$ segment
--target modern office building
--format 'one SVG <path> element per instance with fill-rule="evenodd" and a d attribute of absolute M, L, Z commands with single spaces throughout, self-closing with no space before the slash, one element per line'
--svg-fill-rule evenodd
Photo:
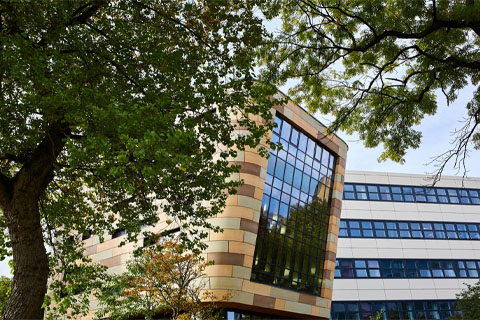
<path fill-rule="evenodd" d="M 445 176 L 432 188 L 427 176 L 406 174 L 347 171 L 345 179 L 332 305 L 332 319 L 367 319 L 381 309 L 385 310 L 384 319 L 448 319 L 453 311 L 456 294 L 466 287 L 464 283 L 474 284 L 480 279 L 480 179 L 466 179 Z"/>
<path fill-rule="evenodd" d="M 427 176 L 419 175 L 350 171 L 345 174 L 347 145 L 335 135 L 327 136 L 325 127 L 297 105 L 290 101 L 272 109 L 277 127 L 271 134 L 272 141 L 282 143 L 283 150 L 270 150 L 270 159 L 261 158 L 256 148 L 239 151 L 232 163 L 242 166 L 240 172 L 231 178 L 245 181 L 236 194 L 229 197 L 224 213 L 210 219 L 212 223 L 223 228 L 223 233 L 210 232 L 204 257 L 216 262 L 206 270 L 208 279 L 206 288 L 218 297 L 233 293 L 233 297 L 223 304 L 226 319 L 367 319 L 381 309 L 385 310 L 384 319 L 447 319 L 453 312 L 455 295 L 465 287 L 464 283 L 476 283 L 480 276 L 480 179 L 464 179 L 446 176 L 432 188 Z M 135 247 L 143 245 L 143 240 L 118 247 L 125 234 L 120 230 L 100 243 L 96 235 L 84 240 L 86 252 L 93 260 L 109 267 L 109 272 L 120 274 Z M 174 228 L 166 223 L 167 217 L 163 217 L 153 231 L 162 231 Z M 90 318 L 98 307 L 92 300 Z"/>
<path fill-rule="evenodd" d="M 272 108 L 277 126 L 271 134 L 271 141 L 283 143 L 283 150 L 271 150 L 269 160 L 260 156 L 257 149 L 249 149 L 239 152 L 233 163 L 241 166 L 241 171 L 231 179 L 241 179 L 245 183 L 238 188 L 237 194 L 229 197 L 224 213 L 210 219 L 212 223 L 223 228 L 223 234 L 211 231 L 207 240 L 208 248 L 204 253 L 206 259 L 216 262 L 206 270 L 208 279 L 206 288 L 219 298 L 230 292 L 233 297 L 222 304 L 226 311 L 226 319 L 273 319 L 284 318 L 307 319 L 329 319 L 330 311 L 345 167 L 347 145 L 335 135 L 326 135 L 326 128 L 300 107 L 290 102 Z M 96 262 L 106 265 L 112 273 L 121 273 L 135 246 L 142 245 L 141 241 L 118 248 L 124 237 L 120 231 L 100 243 L 96 235 L 85 240 L 86 253 Z M 170 228 L 164 219 L 153 229 L 158 231 Z M 90 318 L 98 307 L 92 300 Z M 262 122 L 259 116 L 255 121 Z"/>

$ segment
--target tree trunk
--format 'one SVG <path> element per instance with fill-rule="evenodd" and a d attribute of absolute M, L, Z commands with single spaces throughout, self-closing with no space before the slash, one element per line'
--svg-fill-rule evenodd
<path fill-rule="evenodd" d="M 51 125 L 44 138 L 12 179 L 0 173 L 0 206 L 5 216 L 13 249 L 14 277 L 12 292 L 2 315 L 2 319 L 36 319 L 41 318 L 41 309 L 47 289 L 47 283 L 49 271 L 48 258 L 44 244 L 38 204 L 48 185 L 54 179 L 54 166 L 56 159 L 64 147 L 66 139 L 70 131 L 68 124 L 64 122 L 59 122 Z"/>
<path fill-rule="evenodd" d="M 46 293 L 49 270 L 47 254 L 43 242 L 42 231 L 40 223 L 40 216 L 37 203 L 34 199 L 29 198 L 27 193 L 13 197 L 11 207 L 4 213 L 7 217 L 11 217 L 7 222 L 11 239 L 13 252 L 14 272 L 13 286 L 10 297 L 2 315 L 2 319 L 38 319 L 42 317 L 41 312 L 41 308 Z"/>

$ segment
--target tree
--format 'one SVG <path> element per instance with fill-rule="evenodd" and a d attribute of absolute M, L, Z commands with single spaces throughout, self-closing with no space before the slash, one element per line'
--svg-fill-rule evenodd
<path fill-rule="evenodd" d="M 13 283 L 12 278 L 1 276 L 0 279 L 0 315 L 3 314 L 3 311 L 7 303 L 9 296 L 11 292 L 12 285 Z"/>
<path fill-rule="evenodd" d="M 7 302 L 10 295 L 13 284 L 13 279 L 5 276 L 1 276 L 0 279 L 0 315 L 2 315 Z M 9 265 L 11 269 L 11 273 L 13 276 L 13 267 L 12 260 L 9 260 Z"/>
<path fill-rule="evenodd" d="M 233 192 L 237 182 L 225 182 L 231 173 L 239 170 L 238 166 L 229 166 L 226 158 L 237 155 L 233 148 L 255 147 L 272 125 L 270 111 L 272 89 L 252 80 L 253 51 L 262 41 L 264 33 L 260 19 L 254 13 L 257 0 L 238 1 L 134 0 L 99 1 L 99 0 L 29 2 L 0 1 L 0 105 L 0 207 L 4 224 L 0 234 L 8 232 L 9 239 L 0 242 L 4 250 L 11 243 L 15 272 L 12 291 L 2 318 L 37 318 L 45 296 L 48 275 L 52 276 L 54 312 L 63 312 L 77 302 L 82 305 L 73 312 L 85 312 L 89 295 L 106 269 L 92 264 L 82 254 L 81 234 L 96 234 L 103 240 L 104 233 L 123 228 L 128 234 L 128 240 L 135 240 L 143 225 L 156 224 L 159 210 L 179 221 L 183 231 L 212 227 L 204 218 L 218 213 L 224 205 L 228 192 Z M 182 232 L 182 239 L 194 246 L 206 235 L 200 231 L 188 237 Z M 265 122 L 258 121 L 247 114 L 262 116 Z M 236 135 L 235 128 L 243 129 Z M 48 254 L 45 245 L 52 249 Z"/>
<path fill-rule="evenodd" d="M 457 98 L 458 91 L 470 82 L 477 86 L 473 99 L 466 105 L 469 117 L 458 132 L 452 148 L 437 158 L 439 166 L 436 178 L 440 176 L 446 163 L 452 159 L 456 168 L 466 170 L 464 160 L 473 144 L 476 149 L 480 148 L 479 120 L 480 116 L 479 60 L 480 22 L 480 3 L 474 0 L 456 1 L 438 0 L 420 1 L 351 0 L 347 1 L 277 0 L 264 4 L 264 14 L 268 19 L 279 18 L 284 22 L 282 29 L 271 44 L 262 48 L 259 53 L 261 60 L 266 66 L 263 71 L 264 78 L 277 84 L 283 84 L 287 79 L 294 78 L 301 81 L 289 91 L 299 102 L 304 102 L 311 112 L 333 113 L 336 118 L 329 127 L 330 131 L 341 129 L 348 133 L 357 132 L 367 147 L 375 147 L 383 142 L 384 150 L 379 159 L 403 162 L 407 148 L 419 148 L 422 133 L 415 128 L 425 116 L 435 114 L 437 109 L 436 93 L 441 92 L 449 103 Z"/>
<path fill-rule="evenodd" d="M 127 271 L 120 275 L 110 277 L 102 290 L 98 293 L 98 298 L 102 307 L 96 315 L 100 320 L 106 316 L 117 319 L 141 315 L 148 319 L 152 319 L 157 313 L 170 313 L 172 319 L 218 319 L 218 313 L 213 304 L 203 304 L 201 298 L 212 301 L 218 299 L 208 292 L 201 293 L 205 286 L 205 278 L 204 269 L 212 263 L 203 260 L 198 253 L 188 252 L 177 238 L 164 239 L 160 244 L 147 249 L 137 258 L 127 262 Z M 226 296 L 221 299 L 228 299 Z"/>
<path fill-rule="evenodd" d="M 451 316 L 451 320 L 474 319 L 480 319 L 480 282 L 473 285 L 467 284 L 467 288 L 462 290 L 461 292 L 456 295 L 457 299 L 456 309 L 456 313 Z"/>
<path fill-rule="evenodd" d="M 382 309 L 378 311 L 375 315 L 376 316 L 370 316 L 370 320 L 382 320 L 384 319 L 384 315 L 385 311 L 386 310 Z"/>

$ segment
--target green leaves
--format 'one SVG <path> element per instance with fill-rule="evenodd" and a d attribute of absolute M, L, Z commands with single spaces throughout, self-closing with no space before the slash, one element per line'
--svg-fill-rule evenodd
<path fill-rule="evenodd" d="M 453 314 L 451 319 L 457 320 L 466 319 L 477 319 L 480 315 L 480 285 L 478 282 L 474 285 L 466 284 L 466 288 L 456 295 L 457 301 L 456 306 L 456 310 L 460 312 Z"/>
<path fill-rule="evenodd" d="M 478 78 L 480 52 L 478 48 L 479 26 L 479 5 L 475 4 L 441 1 L 434 7 L 431 2 L 417 1 L 354 0 L 346 1 L 294 1 L 286 0 L 263 4 L 263 9 L 267 19 L 282 18 L 282 32 L 275 35 L 273 41 L 258 51 L 259 61 L 263 64 L 262 79 L 281 85 L 291 78 L 301 81 L 288 92 L 300 103 L 305 103 L 311 112 L 333 113 L 337 118 L 330 127 L 331 132 L 340 129 L 349 133 L 358 132 L 368 148 L 383 144 L 385 151 L 378 159 L 402 162 L 407 149 L 419 147 L 421 133 L 414 129 L 426 115 L 435 114 L 437 107 L 436 94 L 441 91 L 449 101 L 456 99 L 458 90 L 466 86 L 470 80 L 476 83 Z M 468 132 L 475 132 L 478 120 L 472 119 Z"/>
<path fill-rule="evenodd" d="M 253 13 L 260 1 L 251 0 L 234 3 L 230 1 L 191 2 L 182 0 L 161 2 L 151 0 L 121 1 L 111 3 L 79 1 L 45 2 L 2 4 L 2 22 L 0 36 L 1 49 L 0 78 L 2 89 L 0 95 L 0 156 L 0 170 L 1 175 L 11 179 L 31 160 L 30 156 L 46 134 L 52 123 L 60 123 L 69 129 L 62 135 L 67 142 L 54 163 L 53 180 L 38 199 L 44 239 L 37 239 L 52 248 L 50 269 L 52 276 L 70 271 L 51 284 L 54 316 L 80 303 L 73 313 L 86 313 L 89 306 L 86 299 L 105 270 L 99 266 L 90 267 L 89 259 L 84 258 L 80 234 L 91 234 L 103 241 L 105 235 L 119 229 L 125 229 L 128 241 L 135 241 L 143 226 L 157 224 L 160 210 L 182 228 L 186 246 L 195 251 L 203 246 L 204 230 L 187 237 L 188 230 L 213 228 L 205 219 L 222 211 L 227 195 L 224 190 L 233 190 L 239 183 L 226 180 L 238 167 L 228 165 L 228 158 L 246 146 L 256 147 L 271 125 L 272 87 L 253 80 L 254 51 L 264 40 L 263 22 Z M 8 240 L 0 240 L 0 253 L 7 254 Z M 236 126 L 247 128 L 246 135 L 235 135 Z M 249 113 L 261 116 L 265 122 L 251 120 Z M 232 114 L 238 115 L 236 122 L 232 122 Z M 76 294 L 78 288 L 82 288 L 83 294 Z"/>

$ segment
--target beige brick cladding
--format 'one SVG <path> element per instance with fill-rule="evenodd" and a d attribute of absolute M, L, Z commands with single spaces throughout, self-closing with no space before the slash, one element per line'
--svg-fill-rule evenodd
<path fill-rule="evenodd" d="M 240 173 L 231 177 L 231 179 L 242 179 L 244 183 L 238 190 L 236 195 L 228 196 L 224 212 L 208 220 L 224 229 L 221 234 L 210 231 L 207 243 L 209 247 L 204 253 L 204 258 L 215 261 L 215 265 L 209 266 L 206 271 L 208 279 L 206 288 L 218 297 L 222 297 L 229 293 L 234 295 L 228 302 L 221 304 L 226 307 L 286 316 L 296 318 L 329 319 L 333 281 L 345 167 L 347 145 L 335 135 L 326 135 L 326 128 L 301 108 L 289 100 L 287 104 L 275 106 L 272 110 L 273 115 L 279 114 L 332 152 L 336 157 L 335 172 L 329 222 L 326 258 L 324 266 L 324 279 L 320 296 L 316 296 L 250 281 L 262 198 L 268 160 L 260 156 L 257 149 L 248 148 L 244 151 L 239 151 L 231 163 L 241 166 Z M 119 243 L 124 237 L 98 242 L 98 236 L 85 240 L 86 253 L 96 261 L 109 267 L 109 272 L 116 273 L 123 271 L 125 262 L 135 245 L 141 245 L 141 241 L 118 248 Z M 91 301 L 92 310 L 87 318 L 90 319 L 97 307 L 96 301 Z M 164 221 L 152 230 L 164 229 L 166 225 Z M 253 117 L 258 123 L 263 119 Z"/>
<path fill-rule="evenodd" d="M 216 224 L 224 229 L 223 233 L 217 234 L 211 231 L 209 239 L 208 260 L 215 260 L 215 265 L 209 268 L 208 273 L 210 280 L 210 289 L 222 296 L 221 290 L 229 289 L 235 297 L 223 304 L 227 307 L 242 309 L 301 318 L 329 319 L 337 243 L 346 158 L 347 145 L 335 135 L 326 135 L 327 128 L 290 100 L 287 104 L 276 106 L 271 110 L 273 114 L 279 114 L 305 133 L 316 140 L 332 152 L 336 157 L 334 182 L 329 222 L 326 258 L 324 266 L 324 279 L 320 296 L 316 296 L 250 281 L 255 245 L 268 160 L 260 156 L 256 149 L 247 148 L 244 152 L 238 152 L 236 159 L 231 159 L 231 164 L 241 165 L 240 174 L 231 178 L 243 180 L 244 184 L 239 188 L 237 194 L 228 198 L 225 210 L 213 220 Z M 228 243 L 227 249 L 224 243 Z M 218 244 L 221 240 L 222 245 Z"/>

